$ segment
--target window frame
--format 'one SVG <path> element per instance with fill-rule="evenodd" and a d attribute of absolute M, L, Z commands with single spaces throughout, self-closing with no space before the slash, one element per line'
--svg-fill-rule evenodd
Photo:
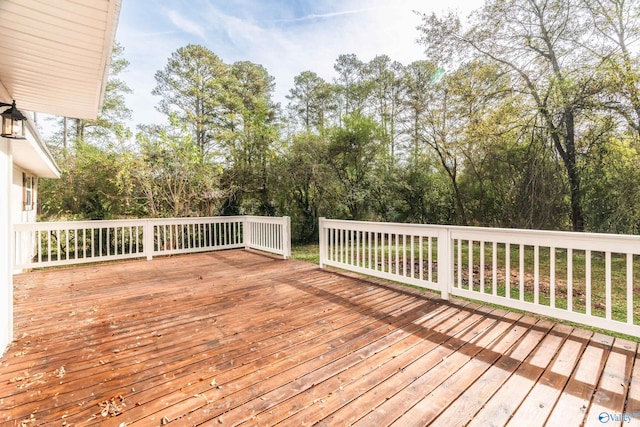
<path fill-rule="evenodd" d="M 35 177 L 23 172 L 23 207 L 23 211 L 30 211 L 34 210 L 35 204 Z"/>

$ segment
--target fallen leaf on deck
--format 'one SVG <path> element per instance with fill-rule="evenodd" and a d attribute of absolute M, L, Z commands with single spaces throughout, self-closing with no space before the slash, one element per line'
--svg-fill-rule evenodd
<path fill-rule="evenodd" d="M 36 420 L 34 414 L 30 414 L 29 418 L 22 420 L 20 424 L 20 427 L 26 427 L 36 422 Z"/>
<path fill-rule="evenodd" d="M 65 376 L 66 372 L 64 366 L 63 366 L 58 369 L 54 371 L 54 376 L 59 377 L 57 378 L 62 378 Z"/>
<path fill-rule="evenodd" d="M 99 405 L 102 409 L 100 414 L 104 417 L 109 417 L 109 416 L 113 417 L 118 415 L 122 413 L 125 406 L 125 400 L 123 396 L 119 395 L 113 397 L 110 399 L 99 403 Z"/>

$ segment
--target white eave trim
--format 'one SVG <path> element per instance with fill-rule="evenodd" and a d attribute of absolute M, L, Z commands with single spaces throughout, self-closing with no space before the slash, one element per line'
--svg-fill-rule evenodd
<path fill-rule="evenodd" d="M 9 139 L 12 149 L 13 163 L 22 170 L 38 177 L 45 178 L 60 178 L 61 172 L 48 148 L 39 133 L 32 119 L 29 114 L 25 114 L 28 118 L 26 129 L 26 139 Z"/>
<path fill-rule="evenodd" d="M 7 102 L 15 99 L 20 110 L 91 120 L 96 119 L 102 105 L 121 6 L 121 0 L 95 0 L 84 2 L 73 0 L 0 0 L 0 21 L 12 23 L 12 29 L 0 41 L 0 57 L 4 58 L 0 65 L 0 81 L 11 97 L 0 101 Z"/>

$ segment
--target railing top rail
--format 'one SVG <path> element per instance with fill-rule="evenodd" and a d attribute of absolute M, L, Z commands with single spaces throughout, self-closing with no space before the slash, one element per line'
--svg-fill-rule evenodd
<path fill-rule="evenodd" d="M 640 254 L 640 236 L 632 235 L 580 232 L 502 228 L 416 224 L 390 223 L 344 220 L 323 219 L 331 227 L 357 230 L 362 231 L 378 231 L 403 230 L 418 235 L 420 229 L 438 231 L 446 230 L 450 232 L 452 238 L 457 239 L 496 241 L 503 243 L 534 245 L 549 247 L 560 247 Z"/>
<path fill-rule="evenodd" d="M 247 217 L 241 216 L 222 216 L 218 217 L 190 217 L 168 218 L 157 218 L 149 219 L 149 221 L 155 224 L 166 225 L 176 224 L 193 223 L 205 223 L 207 222 L 212 223 L 235 222 L 239 222 L 243 221 Z"/>
<path fill-rule="evenodd" d="M 400 231 L 405 230 L 408 234 L 421 235 L 436 235 L 438 231 L 449 229 L 446 226 L 436 225 L 410 224 L 373 222 L 348 220 L 335 220 L 323 219 L 325 225 L 331 228 L 351 230 L 377 232 Z"/>
<path fill-rule="evenodd" d="M 234 221 L 241 221 L 246 217 L 242 216 L 222 216 L 220 217 L 188 217 L 166 218 L 134 219 L 100 220 L 64 221 L 37 222 L 35 223 L 17 223 L 13 226 L 19 231 L 23 231 L 45 229 L 55 230 L 73 228 L 81 229 L 82 228 L 91 228 L 120 226 L 132 226 L 141 225 L 150 222 L 163 225 L 183 223 L 223 222 Z"/>
<path fill-rule="evenodd" d="M 19 231 L 40 230 L 44 229 L 57 230 L 73 228 L 81 229 L 84 228 L 92 228 L 116 226 L 129 226 L 142 225 L 148 221 L 144 219 L 124 219 L 120 220 L 94 220 L 72 221 L 56 221 L 46 222 L 24 223 L 18 223 L 14 224 L 15 229 Z"/>
<path fill-rule="evenodd" d="M 287 217 L 273 217 L 251 216 L 245 216 L 245 217 L 248 221 L 253 222 L 266 223 L 281 224 L 285 222 Z"/>

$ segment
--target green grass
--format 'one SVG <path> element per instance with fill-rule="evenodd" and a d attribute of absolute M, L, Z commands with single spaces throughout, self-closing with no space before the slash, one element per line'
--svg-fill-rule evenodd
<path fill-rule="evenodd" d="M 319 244 L 292 244 L 291 258 L 316 264 L 320 264 L 319 248 Z"/>

